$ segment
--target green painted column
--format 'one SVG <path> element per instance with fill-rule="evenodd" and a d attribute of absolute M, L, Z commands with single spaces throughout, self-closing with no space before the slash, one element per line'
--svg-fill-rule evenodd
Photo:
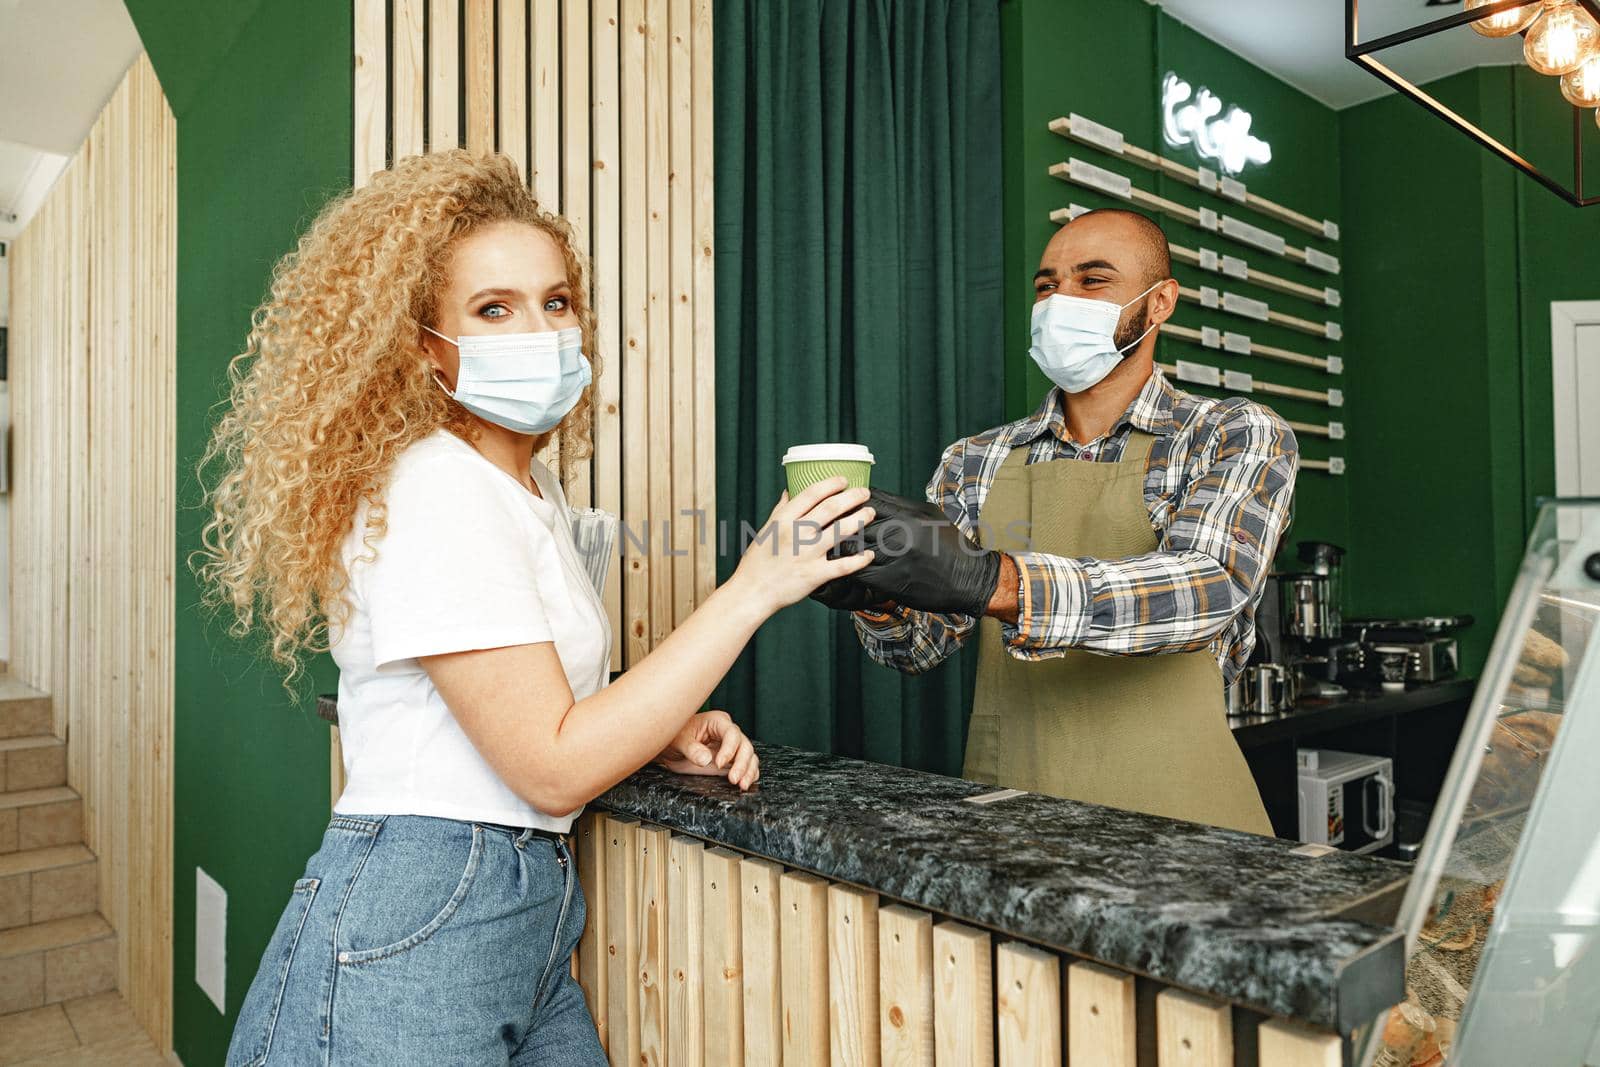
<path fill-rule="evenodd" d="M 290 700 L 274 675 L 261 669 L 254 645 L 227 638 L 225 620 L 208 620 L 197 610 L 198 592 L 187 563 L 203 524 L 194 465 L 208 438 L 230 358 L 243 348 L 251 311 L 266 293 L 270 269 L 326 199 L 350 182 L 352 29 L 349 4 L 316 0 L 216 4 L 189 0 L 128 0 L 128 7 L 178 120 L 177 486 L 175 784 L 174 1024 L 176 1052 L 189 1065 L 222 1062 L 236 1015 L 269 935 L 308 856 L 316 849 L 329 809 L 329 730 L 305 701 Z M 196 867 L 217 880 L 228 893 L 226 1012 L 220 1012 L 194 981 Z M 314 665 L 308 693 L 333 687 L 337 675 L 326 657 Z"/>

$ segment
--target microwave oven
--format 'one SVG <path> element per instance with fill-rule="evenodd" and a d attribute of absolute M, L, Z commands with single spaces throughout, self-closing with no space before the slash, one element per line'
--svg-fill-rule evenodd
<path fill-rule="evenodd" d="M 1389 758 L 1318 749 L 1298 749 L 1299 839 L 1305 842 L 1324 844 L 1359 853 L 1374 852 L 1392 843 L 1394 836 L 1394 788 L 1392 762 Z"/>

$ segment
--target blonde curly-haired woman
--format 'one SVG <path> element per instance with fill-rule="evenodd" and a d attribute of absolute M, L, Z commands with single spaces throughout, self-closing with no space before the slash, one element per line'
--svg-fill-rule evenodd
<path fill-rule="evenodd" d="M 303 653 L 330 648 L 340 671 L 338 704 L 348 784 L 272 935 L 235 1027 L 227 1064 L 604 1064 L 593 1024 L 566 962 L 584 924 L 585 907 L 564 836 L 585 803 L 651 760 L 683 773 L 717 774 L 748 790 L 760 775 L 752 745 L 724 712 L 695 713 L 762 621 L 825 582 L 860 569 L 871 554 L 828 560 L 827 545 L 868 521 L 865 492 L 832 480 L 776 505 L 771 536 L 745 554 L 731 578 L 651 654 L 607 686 L 611 637 L 602 604 L 576 550 L 559 483 L 533 455 L 559 429 L 563 446 L 586 454 L 596 361 L 585 266 L 564 220 L 540 209 L 509 159 L 454 151 L 411 158 L 329 205 L 275 272 L 270 296 L 258 310 L 202 471 L 215 471 L 198 570 L 212 601 L 232 611 L 234 631 L 266 630 L 273 659 L 294 679 Z"/>

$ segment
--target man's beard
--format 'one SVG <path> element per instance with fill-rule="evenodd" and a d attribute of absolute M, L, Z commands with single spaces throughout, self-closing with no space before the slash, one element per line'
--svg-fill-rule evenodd
<path fill-rule="evenodd" d="M 1131 349 L 1148 329 L 1148 313 L 1143 303 L 1126 323 L 1120 323 L 1114 335 L 1114 344 L 1125 357 Z"/>

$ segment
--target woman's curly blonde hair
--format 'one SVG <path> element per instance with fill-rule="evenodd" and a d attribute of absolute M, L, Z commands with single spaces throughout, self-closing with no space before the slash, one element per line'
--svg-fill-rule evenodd
<path fill-rule="evenodd" d="M 541 208 L 509 157 L 454 150 L 410 157 L 328 204 L 273 273 L 269 297 L 255 310 L 246 349 L 230 362 L 228 404 L 197 467 L 211 513 L 192 561 L 207 608 L 231 610 L 230 634 L 244 638 L 259 621 L 270 639 L 270 658 L 284 670 L 286 688 L 302 673 L 301 654 L 327 651 L 348 615 L 340 547 L 364 498 L 369 504 L 364 542 L 370 554 L 387 529 L 380 491 L 396 458 L 407 446 L 442 427 L 473 441 L 479 424 L 437 385 L 420 341 L 420 324 L 433 325 L 454 242 L 483 225 L 511 220 L 549 233 L 565 259 L 572 304 L 596 381 L 600 373 L 586 265 L 566 220 Z M 575 459 L 589 455 L 593 384 L 558 428 L 563 455 Z"/>

